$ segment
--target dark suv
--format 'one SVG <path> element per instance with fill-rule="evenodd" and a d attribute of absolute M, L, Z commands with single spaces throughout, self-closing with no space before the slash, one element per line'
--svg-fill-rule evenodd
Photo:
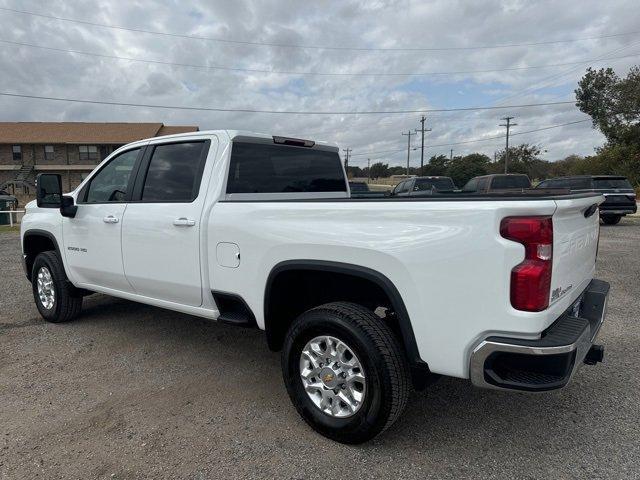
<path fill-rule="evenodd" d="M 431 195 L 435 193 L 452 193 L 456 188 L 451 177 L 439 176 L 426 176 L 424 177 L 412 177 L 401 182 L 395 187 L 391 193 L 392 196 L 422 196 Z"/>
<path fill-rule="evenodd" d="M 583 176 L 559 177 L 542 181 L 536 188 L 557 188 L 568 189 L 573 192 L 593 192 L 602 193 L 605 197 L 605 202 L 600 205 L 600 216 L 604 223 L 610 225 L 617 224 L 623 215 L 636 213 L 637 209 L 635 193 L 629 181 L 623 176 L 602 175 L 592 176 Z"/>
<path fill-rule="evenodd" d="M 493 174 L 475 177 L 468 181 L 464 186 L 462 191 L 468 193 L 489 193 L 527 190 L 531 188 L 531 183 L 529 177 L 523 174 Z"/>

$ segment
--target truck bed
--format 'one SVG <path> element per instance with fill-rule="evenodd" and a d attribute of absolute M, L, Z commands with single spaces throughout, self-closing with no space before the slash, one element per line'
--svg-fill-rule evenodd
<path fill-rule="evenodd" d="M 437 202 L 460 201 L 519 201 L 534 200 L 538 201 L 545 200 L 577 199 L 601 196 L 595 192 L 576 193 L 552 191 L 541 191 L 533 189 L 519 192 L 512 191 L 500 193 L 494 192 L 489 194 L 460 192 L 448 193 L 439 193 L 431 195 L 419 195 L 402 197 L 389 195 L 384 193 L 353 194 L 349 197 L 341 198 L 267 199 L 254 200 L 246 199 L 220 200 L 223 202 L 293 202 L 297 203 L 304 202 Z"/>

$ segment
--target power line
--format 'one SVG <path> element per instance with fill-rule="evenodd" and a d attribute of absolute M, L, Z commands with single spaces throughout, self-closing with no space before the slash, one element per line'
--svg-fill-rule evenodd
<path fill-rule="evenodd" d="M 171 105 L 108 101 L 93 100 L 63 97 L 56 97 L 0 92 L 0 96 L 77 103 L 118 106 L 165 109 L 180 110 L 248 113 L 281 114 L 316 115 L 363 115 L 386 114 L 402 114 L 440 112 L 471 111 L 512 109 L 574 104 L 574 101 L 562 101 L 513 105 L 478 107 L 445 108 L 433 109 L 396 110 L 380 111 L 375 110 L 365 111 L 321 111 L 279 110 L 240 108 L 206 107 L 198 107 Z"/>
<path fill-rule="evenodd" d="M 570 62 L 514 67 L 470 70 L 420 72 L 324 72 L 264 69 L 235 67 L 222 65 L 213 65 L 182 63 L 123 56 L 52 47 L 29 43 L 0 39 L 0 43 L 50 51 L 108 59 L 185 68 L 252 73 L 286 75 L 317 76 L 335 76 L 339 77 L 350 76 L 410 77 L 415 76 L 441 76 L 467 74 L 474 74 L 503 72 L 550 68 L 585 64 L 591 61 Z M 640 56 L 640 52 L 623 56 L 609 57 L 603 60 L 613 60 L 636 57 Z"/>
<path fill-rule="evenodd" d="M 468 144 L 506 138 L 504 134 L 498 136 L 494 136 L 469 140 L 456 142 L 436 144 L 432 144 L 425 148 L 428 149 Z M 591 118 L 581 120 L 573 121 L 530 130 L 513 133 L 509 133 L 511 137 L 521 135 L 543 131 L 562 127 L 582 123 L 591 121 Z M 381 154 L 389 154 L 402 152 L 406 150 L 403 147 L 402 149 L 398 149 L 382 151 L 361 153 L 352 153 L 351 156 L 362 156 L 366 155 L 371 156 Z"/>
<path fill-rule="evenodd" d="M 381 52 L 417 52 L 440 51 L 458 51 L 479 50 L 552 45 L 620 37 L 638 34 L 640 31 L 633 31 L 569 39 L 531 42 L 485 45 L 459 46 L 431 47 L 369 47 L 337 46 L 267 42 L 236 40 L 214 37 L 167 32 L 95 22 L 21 10 L 4 7 L 0 7 L 2 11 L 61 21 L 117 30 L 171 37 L 201 40 L 211 41 L 229 44 L 270 47 L 327 50 Z"/>

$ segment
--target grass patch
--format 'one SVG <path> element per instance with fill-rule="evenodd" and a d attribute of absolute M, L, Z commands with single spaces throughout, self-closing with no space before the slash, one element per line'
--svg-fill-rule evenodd
<path fill-rule="evenodd" d="M 18 232 L 20 231 L 20 227 L 19 225 L 15 225 L 12 227 L 9 225 L 0 225 L 0 233 L 9 232 Z"/>

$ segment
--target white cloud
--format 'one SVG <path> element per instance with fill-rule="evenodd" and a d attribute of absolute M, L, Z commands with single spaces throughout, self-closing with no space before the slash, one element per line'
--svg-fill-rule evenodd
<path fill-rule="evenodd" d="M 0 6 L 64 17 L 148 30 L 267 43 L 395 48 L 461 47 L 536 42 L 598 36 L 637 30 L 640 13 L 634 0 L 538 2 L 484 0 L 471 2 L 440 0 L 432 2 L 386 1 L 360 2 L 222 1 L 202 3 L 178 0 L 94 3 L 57 0 L 48 1 L 0 0 Z M 370 76 L 317 76 L 246 73 L 177 67 L 99 58 L 0 44 L 0 90 L 19 93 L 160 104 L 294 110 L 381 110 L 525 103 L 573 99 L 571 92 L 587 65 L 502 72 L 426 77 Z M 474 50 L 382 52 L 260 47 L 131 32 L 0 11 L 1 39 L 54 47 L 180 63 L 294 71 L 337 72 L 410 72 L 479 70 L 582 61 L 608 55 L 622 55 L 640 52 L 640 35 L 539 46 Z M 341 116 L 293 116 L 163 110 L 60 103 L 2 97 L 0 101 L 0 120 L 161 121 L 170 124 L 196 124 L 203 128 L 238 128 L 330 140 L 361 153 L 404 148 L 407 139 L 400 132 L 417 128 L 419 115 Z M 517 117 L 514 133 L 585 118 L 572 105 L 529 109 L 501 110 L 428 115 L 427 146 L 501 135 L 500 118 L 508 113 Z M 514 137 L 514 141 L 541 144 L 552 161 L 572 153 L 589 154 L 604 139 L 586 123 Z M 501 139 L 451 147 L 457 155 L 478 150 L 490 155 L 503 145 Z M 594 66 L 612 66 L 623 76 L 637 58 L 593 62 Z M 404 163 L 404 153 L 381 157 L 392 163 Z M 427 154 L 448 153 L 450 146 L 427 150 Z M 353 164 L 366 164 L 366 155 L 354 157 Z M 420 153 L 412 152 L 414 163 Z"/>

